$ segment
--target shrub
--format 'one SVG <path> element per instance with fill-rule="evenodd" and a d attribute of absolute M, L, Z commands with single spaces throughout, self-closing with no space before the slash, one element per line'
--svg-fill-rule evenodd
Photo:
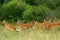
<path fill-rule="evenodd" d="M 44 22 L 43 21 L 45 18 L 49 13 L 49 8 L 45 7 L 41 5 L 37 7 L 35 6 L 36 7 L 31 7 L 22 14 L 24 14 L 23 17 L 25 20 L 29 21 L 33 20 L 34 21 Z"/>
<path fill-rule="evenodd" d="M 60 20 L 60 6 L 56 8 L 55 13 L 56 18 L 59 18 Z"/>
<path fill-rule="evenodd" d="M 30 5 L 35 6 L 44 5 L 54 10 L 55 9 L 57 8 L 55 7 L 58 7 L 60 3 L 60 0 L 22 0 L 25 2 Z"/>
<path fill-rule="evenodd" d="M 1 10 L 0 14 L 1 13 L 3 18 L 1 19 L 12 19 L 10 20 L 14 19 L 12 20 L 17 20 L 17 18 L 22 19 L 22 16 L 25 9 L 26 4 L 21 1 L 17 1 L 13 0 L 15 1 L 10 1 L 10 2 L 3 5 L 2 5 Z"/>

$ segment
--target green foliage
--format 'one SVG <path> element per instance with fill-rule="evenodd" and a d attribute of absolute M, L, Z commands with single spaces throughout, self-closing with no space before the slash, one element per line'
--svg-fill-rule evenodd
<path fill-rule="evenodd" d="M 46 7 L 39 5 L 41 6 L 35 7 L 31 7 L 22 14 L 24 14 L 23 17 L 25 20 L 29 20 L 29 21 L 33 20 L 34 21 L 38 21 L 43 22 L 43 20 L 49 13 L 49 9 Z"/>
<path fill-rule="evenodd" d="M 0 0 L 0 5 L 2 5 L 4 1 L 5 0 Z"/>
<path fill-rule="evenodd" d="M 26 3 L 30 5 L 36 5 L 34 6 L 44 5 L 54 10 L 55 8 L 59 6 L 60 2 L 60 0 L 25 0 Z"/>
<path fill-rule="evenodd" d="M 33 21 L 31 20 L 36 21 L 43 22 L 44 19 L 48 16 L 49 16 L 49 11 L 51 11 L 57 10 L 56 13 L 55 11 L 56 16 L 55 14 L 56 18 L 60 18 L 60 14 L 59 10 L 56 9 L 60 9 L 56 7 L 59 7 L 60 5 L 60 0 L 0 0 L 1 1 L 0 10 L 0 20 L 6 19 L 7 20 L 12 20 L 17 21 L 17 19 L 19 19 L 25 21 Z"/>
<path fill-rule="evenodd" d="M 60 1 L 58 0 L 47 0 L 47 3 L 46 0 L 44 4 L 43 2 L 43 6 L 45 4 L 47 6 L 52 9 L 55 9 L 58 5 Z"/>
<path fill-rule="evenodd" d="M 8 3 L 7 3 L 3 5 L 2 5 L 1 9 L 1 13 L 3 17 L 3 19 L 16 19 L 17 21 L 17 17 L 18 18 L 22 19 L 23 11 L 25 10 L 24 6 L 25 8 L 26 4 L 20 1 L 19 2 L 17 1 L 12 1 Z"/>
<path fill-rule="evenodd" d="M 10 1 L 12 0 L 0 0 L 0 5 L 2 5 L 9 2 Z"/>
<path fill-rule="evenodd" d="M 33 14 L 32 16 L 33 11 L 34 11 L 32 7 L 29 7 L 28 9 L 23 12 L 23 19 L 26 20 L 33 20 Z"/>
<path fill-rule="evenodd" d="M 56 8 L 55 12 L 56 18 L 59 18 L 60 20 L 60 6 Z"/>
<path fill-rule="evenodd" d="M 36 6 L 40 4 L 40 0 L 21 0 L 23 1 L 30 5 L 36 5 Z"/>

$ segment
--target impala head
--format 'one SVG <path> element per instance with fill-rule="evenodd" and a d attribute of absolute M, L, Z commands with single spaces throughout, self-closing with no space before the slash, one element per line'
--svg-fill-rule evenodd
<path fill-rule="evenodd" d="M 17 20 L 17 24 L 20 24 L 21 22 L 21 20 Z"/>
<path fill-rule="evenodd" d="M 18 24 L 21 22 L 17 21 L 17 25 Z"/>
<path fill-rule="evenodd" d="M 50 24 L 51 20 L 52 19 L 49 20 L 44 19 L 44 22 L 49 22 Z"/>
<path fill-rule="evenodd" d="M 7 20 L 3 20 L 2 23 L 5 23 L 6 21 Z"/>

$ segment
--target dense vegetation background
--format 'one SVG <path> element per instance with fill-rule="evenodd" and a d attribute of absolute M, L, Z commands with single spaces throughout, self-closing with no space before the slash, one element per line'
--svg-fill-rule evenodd
<path fill-rule="evenodd" d="M 4 19 L 9 21 L 13 21 L 22 20 L 24 22 L 32 21 L 36 21 L 43 22 L 44 19 L 50 19 L 50 18 L 54 20 L 54 18 L 59 18 L 60 20 L 60 0 L 0 0 L 0 21 L 4 20 Z"/>

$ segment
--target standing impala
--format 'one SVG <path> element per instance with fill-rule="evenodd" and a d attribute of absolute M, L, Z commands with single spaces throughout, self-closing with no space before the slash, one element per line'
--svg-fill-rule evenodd
<path fill-rule="evenodd" d="M 54 23 L 50 21 L 52 20 L 46 21 L 44 19 L 44 23 L 46 23 L 46 25 L 48 29 L 48 30 L 52 28 L 56 28 L 59 24 L 60 26 L 60 22 L 56 22 Z"/>
<path fill-rule="evenodd" d="M 25 29 L 30 29 L 32 25 L 31 23 L 24 23 L 26 24 L 21 23 L 18 21 L 17 20 L 17 24 L 22 30 Z"/>
<path fill-rule="evenodd" d="M 6 20 L 2 20 L 4 21 L 2 22 L 6 28 L 12 30 L 10 31 L 15 31 L 17 29 L 11 24 L 6 23 Z"/>

